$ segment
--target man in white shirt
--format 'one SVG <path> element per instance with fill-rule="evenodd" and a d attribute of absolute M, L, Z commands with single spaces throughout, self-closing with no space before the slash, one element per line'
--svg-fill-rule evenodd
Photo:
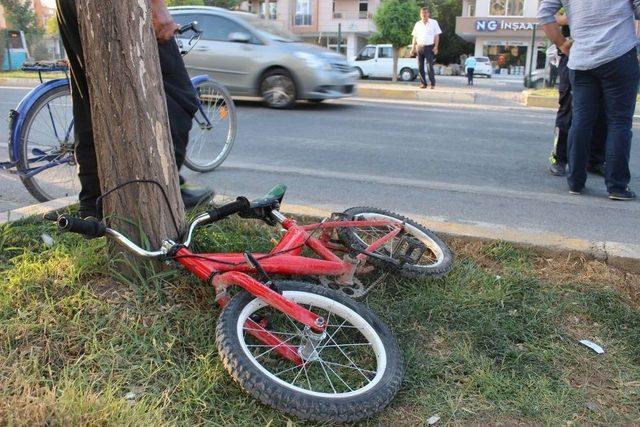
<path fill-rule="evenodd" d="M 422 19 L 415 24 L 412 34 L 413 37 L 411 55 L 417 55 L 421 82 L 420 87 L 424 89 L 427 85 L 425 74 L 424 64 L 426 59 L 428 65 L 428 75 L 430 83 L 430 88 L 434 89 L 436 83 L 435 79 L 434 64 L 435 55 L 438 55 L 439 36 L 442 32 L 438 23 L 435 19 L 430 19 L 430 13 L 428 7 L 422 7 L 420 14 Z"/>

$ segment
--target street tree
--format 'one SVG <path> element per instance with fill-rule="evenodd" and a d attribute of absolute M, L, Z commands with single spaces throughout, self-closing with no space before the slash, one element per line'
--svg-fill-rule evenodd
<path fill-rule="evenodd" d="M 465 41 L 456 34 L 455 30 L 457 17 L 462 15 L 462 0 L 431 0 L 427 6 L 432 8 L 431 13 L 434 18 L 438 20 L 440 26 L 443 32 L 440 37 L 439 52 L 437 56 L 438 62 L 443 64 L 458 63 L 461 55 L 473 53 L 474 48 L 473 44 Z"/>
<path fill-rule="evenodd" d="M 170 136 L 166 102 L 161 73 L 156 39 L 152 27 L 152 16 L 149 0 L 76 0 L 88 84 L 99 176 L 103 193 L 133 180 L 156 181 L 166 194 L 170 205 L 165 202 L 162 190 L 155 185 L 143 183 L 132 183 L 103 198 L 103 211 L 109 225 L 115 226 L 140 243 L 147 241 L 153 247 L 158 247 L 163 238 L 177 238 L 184 221 L 184 208 L 179 192 L 177 171 Z M 141 236 L 141 229 L 146 233 L 146 237 Z"/>
<path fill-rule="evenodd" d="M 0 0 L 0 5 L 4 7 L 8 28 L 10 29 L 24 32 L 28 44 L 30 45 L 41 38 L 44 32 L 44 30 L 37 25 L 37 20 L 34 12 L 31 7 L 31 2 L 28 0 Z"/>
<path fill-rule="evenodd" d="M 399 49 L 411 43 L 412 39 L 412 30 L 419 14 L 419 7 L 414 0 L 385 0 L 376 11 L 374 18 L 377 29 L 377 33 L 373 34 L 370 39 L 370 43 L 390 43 L 393 47 L 393 63 L 392 80 L 397 82 L 398 70 L 398 65 Z"/>

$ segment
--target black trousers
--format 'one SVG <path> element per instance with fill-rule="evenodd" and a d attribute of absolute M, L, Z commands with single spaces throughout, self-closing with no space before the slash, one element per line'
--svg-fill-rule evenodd
<path fill-rule="evenodd" d="M 435 45 L 423 45 L 418 47 L 417 57 L 418 61 L 418 66 L 420 79 L 422 84 L 426 85 L 427 83 L 425 75 L 425 61 L 427 62 L 428 68 L 428 75 L 431 86 L 435 86 L 436 82 L 435 78 L 434 63 L 435 57 L 433 49 Z"/>
<path fill-rule="evenodd" d="M 468 84 L 471 85 L 473 84 L 474 74 L 475 69 L 473 68 L 467 68 L 467 72 Z"/>
<path fill-rule="evenodd" d="M 91 117 L 90 99 L 86 75 L 86 70 L 77 17 L 75 0 L 57 0 L 58 21 L 61 37 L 70 62 L 71 85 L 76 145 L 75 152 L 81 189 L 79 197 L 81 216 L 101 216 L 101 212 L 96 212 L 96 200 L 101 194 Z M 197 98 L 175 40 L 162 44 L 158 44 L 158 49 L 170 125 L 170 129 L 178 170 L 183 165 L 188 140 L 194 114 L 197 110 Z"/>
<path fill-rule="evenodd" d="M 568 141 L 569 131 L 571 127 L 573 114 L 572 104 L 573 100 L 572 93 L 572 89 L 569 77 L 568 60 L 567 56 L 561 54 L 557 72 L 558 76 L 559 98 L 559 108 L 556 117 L 556 135 L 552 155 L 553 160 L 560 163 L 568 164 Z M 604 108 L 600 108 L 595 124 L 594 125 L 591 140 L 591 145 L 589 163 L 591 166 L 602 165 L 605 161 L 605 150 L 607 134 L 607 124 Z"/>

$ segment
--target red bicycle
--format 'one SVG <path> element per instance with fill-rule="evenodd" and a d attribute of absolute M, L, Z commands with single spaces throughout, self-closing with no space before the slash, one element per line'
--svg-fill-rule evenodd
<path fill-rule="evenodd" d="M 218 304 L 223 308 L 215 331 L 218 351 L 227 370 L 245 391 L 265 404 L 304 419 L 333 423 L 354 422 L 373 415 L 388 405 L 400 388 L 403 375 L 403 356 L 388 326 L 369 309 L 338 290 L 316 284 L 293 281 L 273 281 L 268 274 L 295 276 L 319 276 L 327 278 L 337 287 L 353 288 L 358 274 L 366 274 L 376 267 L 393 270 L 410 277 L 445 273 L 451 268 L 452 256 L 446 245 L 433 233 L 411 220 L 389 212 L 368 208 L 352 208 L 319 224 L 300 225 L 278 211 L 287 187 L 277 186 L 264 198 L 250 202 L 240 196 L 236 201 L 197 216 L 190 225 L 183 244 L 165 240 L 160 251 L 146 251 L 118 232 L 95 220 L 74 218 L 66 215 L 58 216 L 57 223 L 61 230 L 79 233 L 91 238 L 108 235 L 137 255 L 180 264 L 198 277 L 214 286 Z M 195 228 L 220 220 L 236 213 L 245 218 L 258 218 L 270 224 L 282 226 L 286 231 L 279 243 L 268 254 L 236 253 L 196 254 L 189 250 Z M 244 290 L 231 297 L 229 289 L 233 285 Z M 309 249 L 312 254 L 303 256 L 303 249 Z M 260 281 L 251 275 L 262 276 Z"/>

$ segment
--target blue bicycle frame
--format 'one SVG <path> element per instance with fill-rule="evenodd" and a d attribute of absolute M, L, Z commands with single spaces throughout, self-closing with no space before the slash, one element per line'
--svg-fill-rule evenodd
<path fill-rule="evenodd" d="M 69 80 L 64 78 L 47 81 L 31 90 L 20 102 L 16 109 L 10 112 L 9 162 L 0 163 L 0 169 L 11 169 L 16 168 L 16 173 L 23 178 L 30 178 L 45 170 L 66 163 L 73 162 L 73 157 L 69 155 L 61 158 L 58 154 L 48 154 L 35 149 L 32 154 L 37 157 L 29 159 L 29 163 L 40 161 L 50 162 L 37 168 L 21 169 L 17 166 L 21 155 L 20 137 L 27 115 L 40 99 L 48 95 L 50 91 L 69 85 Z M 56 138 L 65 142 L 70 141 L 74 123 L 72 119 L 68 129 L 58 129 L 48 104 L 49 115 Z M 208 75 L 198 75 L 191 79 L 194 89 L 200 84 L 212 80 Z M 204 110 L 199 98 L 197 96 L 198 108 L 204 117 L 207 126 L 211 128 L 212 124 Z M 59 138 L 64 131 L 64 139 Z"/>

